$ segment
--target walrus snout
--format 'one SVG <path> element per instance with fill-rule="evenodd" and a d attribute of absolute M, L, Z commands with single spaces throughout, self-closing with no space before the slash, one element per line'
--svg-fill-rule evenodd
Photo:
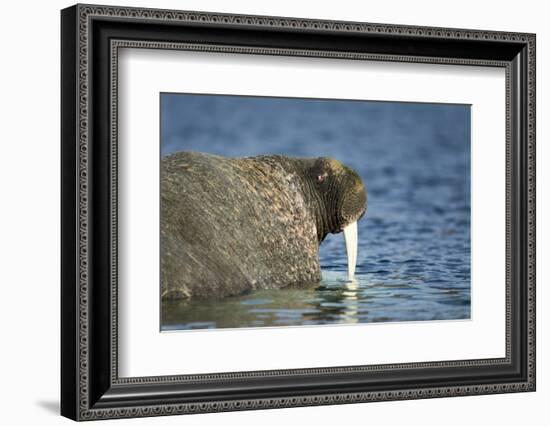
<path fill-rule="evenodd" d="M 366 212 L 367 200 L 366 190 L 362 182 L 355 183 L 353 189 L 345 192 L 346 194 L 342 203 L 341 212 L 341 230 L 351 223 L 357 221 L 363 217 Z"/>

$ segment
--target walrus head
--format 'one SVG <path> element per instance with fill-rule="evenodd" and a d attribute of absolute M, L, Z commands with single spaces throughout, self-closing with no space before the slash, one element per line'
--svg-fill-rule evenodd
<path fill-rule="evenodd" d="M 317 236 L 320 244 L 329 233 L 335 234 L 343 231 L 348 259 L 348 271 L 350 279 L 354 275 L 357 257 L 357 221 L 365 214 L 367 206 L 367 195 L 365 187 L 359 175 L 353 170 L 335 159 L 324 157 L 312 159 L 296 159 L 295 167 L 299 170 L 304 182 L 304 194 L 309 208 L 316 220 Z"/>
<path fill-rule="evenodd" d="M 348 271 L 350 279 L 354 275 L 357 257 L 357 221 L 365 214 L 367 206 L 367 197 L 365 187 L 360 177 L 355 171 L 336 160 L 331 158 L 322 157 L 315 160 L 309 168 L 307 177 L 311 182 L 310 186 L 314 194 L 316 209 L 317 230 L 319 242 L 323 241 L 328 233 L 338 234 L 343 231 L 348 259 Z"/>

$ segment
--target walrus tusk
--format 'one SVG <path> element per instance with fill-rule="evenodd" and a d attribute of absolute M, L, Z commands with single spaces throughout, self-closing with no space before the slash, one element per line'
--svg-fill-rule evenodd
<path fill-rule="evenodd" d="M 343 228 L 344 237 L 345 241 L 346 249 L 348 260 L 348 277 L 351 281 L 354 276 L 356 266 L 357 256 L 358 243 L 357 234 L 357 220 Z"/>

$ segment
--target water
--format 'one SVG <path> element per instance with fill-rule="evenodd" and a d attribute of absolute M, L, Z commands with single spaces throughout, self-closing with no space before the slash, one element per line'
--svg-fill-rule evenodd
<path fill-rule="evenodd" d="M 329 235 L 321 246 L 320 253 L 323 281 L 301 288 L 256 291 L 246 295 L 213 301 L 185 301 L 163 302 L 161 324 L 163 330 L 248 327 L 461 319 L 470 318 L 470 107 L 465 105 L 305 100 L 265 98 L 163 94 L 161 100 L 161 150 L 163 155 L 182 150 L 192 150 L 234 157 L 276 153 L 297 156 L 331 156 L 355 169 L 366 184 L 368 195 L 368 212 L 359 223 L 359 243 L 356 276 L 353 282 L 347 281 L 347 259 L 342 235 Z"/>

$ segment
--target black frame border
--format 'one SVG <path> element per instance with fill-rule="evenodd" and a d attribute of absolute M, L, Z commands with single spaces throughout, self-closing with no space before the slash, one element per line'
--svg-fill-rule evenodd
<path fill-rule="evenodd" d="M 61 131 L 62 191 L 61 376 L 61 414 L 75 420 L 253 409 L 525 391 L 535 391 L 535 35 L 530 34 L 254 16 L 84 5 L 76 5 L 61 12 Z M 317 369 L 120 379 L 117 374 L 116 271 L 116 132 L 116 49 L 125 46 L 166 49 L 191 48 L 208 51 L 310 56 L 351 59 L 387 60 L 505 67 L 507 72 L 507 196 L 506 263 L 509 335 L 506 358 L 499 359 L 369 366 L 330 367 Z"/>

